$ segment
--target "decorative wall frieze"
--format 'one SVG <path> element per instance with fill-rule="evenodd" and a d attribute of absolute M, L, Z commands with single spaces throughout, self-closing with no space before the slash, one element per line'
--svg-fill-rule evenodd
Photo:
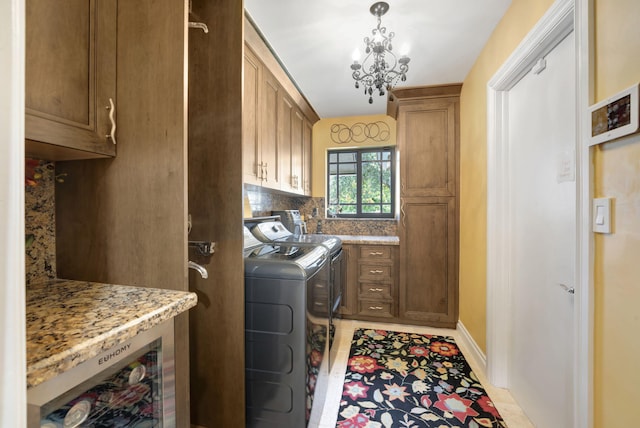
<path fill-rule="evenodd" d="M 390 129 L 388 124 L 382 121 L 377 121 L 368 123 L 358 122 L 350 126 L 338 123 L 332 125 L 330 129 L 331 133 L 331 140 L 337 144 L 346 144 L 353 143 L 360 144 L 368 141 L 379 142 L 389 141 L 391 134 Z"/>

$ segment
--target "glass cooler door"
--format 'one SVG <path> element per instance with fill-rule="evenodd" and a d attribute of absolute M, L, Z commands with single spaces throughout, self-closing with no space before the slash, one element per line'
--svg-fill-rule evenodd
<path fill-rule="evenodd" d="M 137 428 L 162 427 L 163 403 L 162 339 L 160 338 L 134 352 L 125 359 L 99 373 L 45 404 L 40 407 L 40 428 L 71 428 L 80 427 L 85 428 L 128 427 Z"/>

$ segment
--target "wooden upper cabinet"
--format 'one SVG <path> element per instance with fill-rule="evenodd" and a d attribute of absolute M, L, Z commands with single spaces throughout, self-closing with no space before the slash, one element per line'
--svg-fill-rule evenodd
<path fill-rule="evenodd" d="M 311 196 L 312 165 L 312 133 L 313 125 L 306 118 L 303 125 L 303 169 L 302 173 L 303 179 L 303 191 L 306 196 Z"/>
<path fill-rule="evenodd" d="M 53 160 L 77 159 L 115 156 L 116 148 L 110 137 L 112 126 L 109 113 L 117 114 L 116 89 L 116 48 L 117 0 L 26 0 L 25 114 L 26 155 Z M 114 103 L 116 111 L 112 111 L 110 100 Z"/>
<path fill-rule="evenodd" d="M 243 182 L 251 184 L 260 185 L 262 181 L 261 158 L 261 154 L 259 138 L 260 134 L 259 123 L 259 99 L 260 83 L 262 76 L 262 67 L 259 61 L 250 50 L 245 48 L 244 61 L 244 83 L 243 104 L 243 142 L 242 146 L 243 150 Z"/>
<path fill-rule="evenodd" d="M 457 179 L 456 162 L 457 162 L 456 145 L 458 98 L 441 98 L 439 99 L 428 99 L 400 105 L 398 121 L 398 141 L 401 157 L 400 161 L 401 190 L 402 196 L 455 196 Z"/>
<path fill-rule="evenodd" d="M 278 139 L 279 161 L 281 176 L 281 190 L 288 192 L 294 192 L 293 181 L 293 169 L 291 161 L 292 155 L 292 118 L 294 110 L 293 102 L 289 97 L 282 93 L 279 99 L 278 108 Z"/>
<path fill-rule="evenodd" d="M 295 193 L 303 193 L 303 178 L 302 174 L 303 168 L 304 135 L 304 117 L 300 111 L 296 108 L 292 109 L 291 124 L 291 185 Z"/>
<path fill-rule="evenodd" d="M 243 129 L 243 162 L 244 182 L 290 193 L 311 195 L 311 151 L 312 125 L 320 119 L 299 91 L 267 45 L 249 21 L 245 19 L 245 45 Z"/>
<path fill-rule="evenodd" d="M 275 189 L 280 189 L 281 185 L 280 174 L 278 146 L 278 111 L 279 95 L 281 90 L 280 86 L 274 76 L 264 67 L 263 72 L 262 87 L 260 93 L 261 99 L 259 103 L 261 110 L 260 120 L 261 124 L 260 141 L 261 155 L 261 159 L 263 170 L 263 185 Z"/>

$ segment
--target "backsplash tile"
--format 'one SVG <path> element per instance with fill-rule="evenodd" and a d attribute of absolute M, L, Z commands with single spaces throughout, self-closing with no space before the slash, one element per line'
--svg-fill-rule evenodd
<path fill-rule="evenodd" d="M 389 236 L 397 236 L 397 220 L 393 219 L 376 220 L 342 219 L 326 218 L 324 197 L 318 198 L 290 195 L 253 185 L 245 184 L 245 194 L 249 199 L 253 217 L 269 216 L 274 210 L 298 209 L 307 223 L 307 229 L 309 233 L 320 233 L 338 235 Z"/>
<path fill-rule="evenodd" d="M 36 164 L 32 161 L 35 165 L 36 176 L 31 185 L 27 185 L 25 189 L 25 222 L 26 248 L 25 260 L 26 280 L 26 285 L 47 281 L 56 278 L 56 254 L 55 231 L 55 167 L 54 162 L 40 161 Z"/>

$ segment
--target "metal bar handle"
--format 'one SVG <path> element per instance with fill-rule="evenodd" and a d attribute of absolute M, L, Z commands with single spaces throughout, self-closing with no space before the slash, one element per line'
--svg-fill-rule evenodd
<path fill-rule="evenodd" d="M 381 292 L 384 290 L 381 288 L 369 288 L 369 291 L 374 292 Z"/>
<path fill-rule="evenodd" d="M 378 251 L 374 252 L 370 252 L 369 255 L 374 256 L 383 255 L 383 253 Z"/>
<path fill-rule="evenodd" d="M 369 272 L 372 274 L 381 274 L 384 272 L 381 270 L 370 270 Z"/>
<path fill-rule="evenodd" d="M 107 110 L 109 110 L 109 118 L 111 123 L 111 127 L 110 132 L 106 137 L 107 139 L 111 139 L 114 145 L 116 144 L 115 131 L 116 133 L 116 124 L 114 116 L 115 112 L 115 106 L 112 98 L 109 98 L 109 106 L 106 107 Z"/>
<path fill-rule="evenodd" d="M 370 306 L 369 309 L 372 310 L 381 310 L 384 308 L 380 306 Z"/>
<path fill-rule="evenodd" d="M 404 208 L 405 203 L 404 200 L 403 201 L 401 197 L 401 209 L 402 223 L 403 227 L 407 228 L 406 227 L 406 212 Z"/>

